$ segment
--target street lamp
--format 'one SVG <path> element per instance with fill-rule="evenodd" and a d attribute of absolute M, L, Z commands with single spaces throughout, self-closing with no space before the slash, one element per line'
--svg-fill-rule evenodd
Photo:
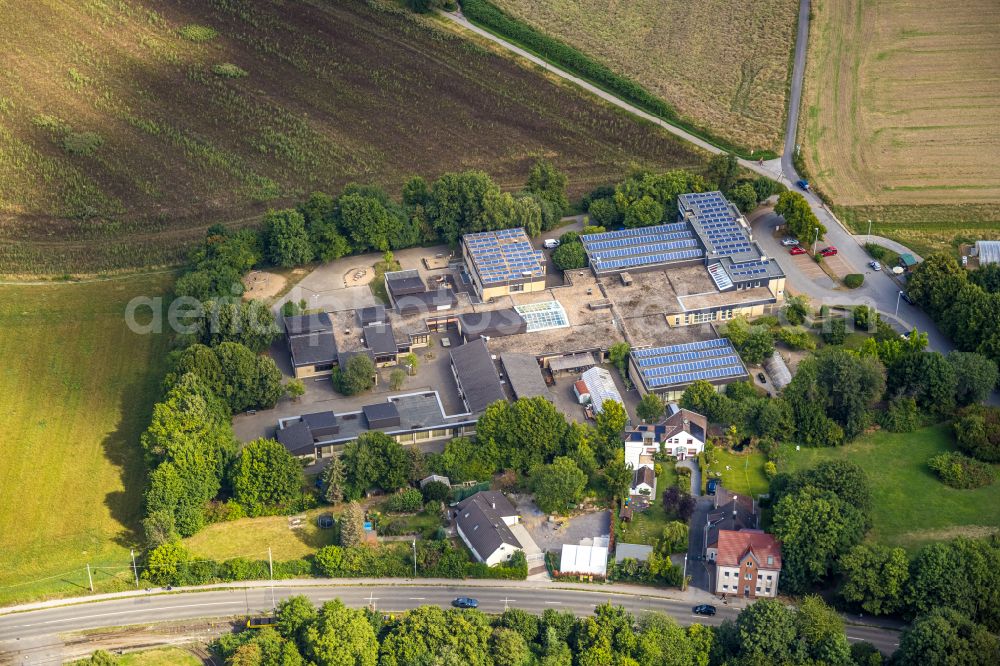
<path fill-rule="evenodd" d="M 870 218 L 868 221 L 868 241 L 870 244 L 872 240 L 871 237 L 871 229 L 872 221 Z"/>
<path fill-rule="evenodd" d="M 816 227 L 815 229 L 814 227 L 815 234 L 813 248 L 812 254 L 815 255 L 816 253 L 816 245 L 818 241 L 818 227 Z"/>
<path fill-rule="evenodd" d="M 898 291 L 896 306 L 895 307 L 895 317 L 898 318 L 898 311 L 899 307 L 900 299 L 904 292 L 901 290 Z"/>

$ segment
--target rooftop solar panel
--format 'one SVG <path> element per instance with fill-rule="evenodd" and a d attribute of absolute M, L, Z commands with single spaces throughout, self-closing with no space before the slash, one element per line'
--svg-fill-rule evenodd
<path fill-rule="evenodd" d="M 742 365 L 733 365 L 724 367 L 702 370 L 650 379 L 647 383 L 648 387 L 653 388 L 690 383 L 700 379 L 706 380 L 717 379 L 723 379 L 729 377 L 738 377 L 747 373 Z"/>

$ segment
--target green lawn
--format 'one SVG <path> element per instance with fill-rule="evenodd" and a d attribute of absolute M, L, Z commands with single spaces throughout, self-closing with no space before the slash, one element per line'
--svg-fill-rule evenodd
<path fill-rule="evenodd" d="M 785 450 L 786 470 L 796 470 L 810 467 L 824 460 L 843 458 L 854 460 L 866 470 L 872 485 L 875 504 L 874 513 L 874 526 L 868 536 L 870 540 L 903 547 L 911 551 L 928 542 L 950 538 L 961 535 L 978 536 L 1000 529 L 1000 482 L 975 490 L 959 490 L 950 488 L 941 483 L 926 466 L 926 461 L 936 453 L 953 449 L 952 439 L 948 426 L 938 425 L 907 434 L 879 432 L 864 436 L 849 445 L 837 448 L 803 448 L 797 452 L 792 445 Z"/>
<path fill-rule="evenodd" d="M 708 473 L 703 477 L 703 485 L 711 478 L 720 478 L 724 487 L 737 494 L 758 496 L 768 492 L 769 484 L 763 470 L 766 459 L 762 453 L 754 451 L 749 453 L 735 453 L 725 449 L 716 447 L 714 454 L 717 462 L 709 467 Z M 715 474 L 721 472 L 721 477 Z"/>
<path fill-rule="evenodd" d="M 635 514 L 631 523 L 625 523 L 625 527 L 617 536 L 618 541 L 629 543 L 655 545 L 660 538 L 665 526 L 669 521 L 664 511 L 661 500 L 663 492 L 670 486 L 675 484 L 677 476 L 672 465 L 668 463 L 661 463 L 661 473 L 657 478 L 657 494 L 655 500 L 647 510 Z"/>
<path fill-rule="evenodd" d="M 184 540 L 185 545 L 194 555 L 219 561 L 240 557 L 253 560 L 267 559 L 269 547 L 275 561 L 281 561 L 300 558 L 313 553 L 320 548 L 335 543 L 336 529 L 320 529 L 316 524 L 316 516 L 325 513 L 339 513 L 328 507 L 308 511 L 302 526 L 294 529 L 289 528 L 289 516 L 272 516 L 256 518 L 246 518 L 234 521 L 210 525 L 200 532 Z"/>
<path fill-rule="evenodd" d="M 146 473 L 137 437 L 148 423 L 151 406 L 157 396 L 166 350 L 166 336 L 133 334 L 124 322 L 125 305 L 135 296 L 161 296 L 169 287 L 172 275 L 158 275 L 87 284 L 58 284 L 39 286 L 0 286 L 0 442 L 0 601 L 0 605 L 86 591 L 87 583 L 86 564 L 91 564 L 95 586 L 100 590 L 131 585 L 129 547 L 137 543 Z"/>

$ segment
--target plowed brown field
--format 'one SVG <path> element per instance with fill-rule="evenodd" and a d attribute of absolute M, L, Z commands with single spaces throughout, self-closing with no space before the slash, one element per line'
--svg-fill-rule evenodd
<path fill-rule="evenodd" d="M 9 2 L 0 14 L 0 32 L 5 38 L 0 60 L 0 273 L 87 272 L 176 262 L 209 223 L 252 223 L 267 207 L 288 204 L 318 189 L 333 191 L 350 181 L 374 182 L 395 191 L 413 173 L 432 178 L 447 170 L 482 168 L 506 187 L 520 187 L 535 155 L 545 155 L 569 174 L 573 194 L 618 178 L 634 164 L 660 168 L 701 166 L 703 155 L 664 132 L 444 30 L 390 2 L 347 0 L 290 3 L 186 0 L 59 1 Z"/>

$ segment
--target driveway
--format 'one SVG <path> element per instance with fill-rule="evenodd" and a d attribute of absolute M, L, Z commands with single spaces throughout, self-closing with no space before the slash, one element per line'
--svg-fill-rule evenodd
<path fill-rule="evenodd" d="M 703 559 L 705 551 L 705 529 L 708 515 L 712 507 L 712 498 L 706 496 L 698 498 L 695 508 L 689 523 L 688 574 L 691 578 L 690 587 L 701 590 L 710 591 L 711 578 L 709 565 Z"/>
<path fill-rule="evenodd" d="M 691 485 L 690 492 L 692 496 L 697 497 L 701 496 L 702 478 L 700 467 L 696 459 L 689 458 L 679 462 L 676 465 L 685 467 L 691 470 Z"/>

